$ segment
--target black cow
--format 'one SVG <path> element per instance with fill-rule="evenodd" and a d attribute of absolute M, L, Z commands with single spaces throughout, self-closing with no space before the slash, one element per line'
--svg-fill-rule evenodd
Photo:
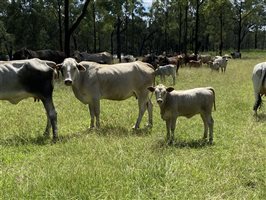
<path fill-rule="evenodd" d="M 42 60 L 47 60 L 55 62 L 57 64 L 62 63 L 66 57 L 65 53 L 60 51 L 52 50 L 48 49 L 44 50 L 40 50 L 34 51 L 26 48 L 22 48 L 14 53 L 13 56 L 12 60 L 18 60 L 34 58 L 38 58 Z"/>
<path fill-rule="evenodd" d="M 57 114 L 54 106 L 52 97 L 53 89 L 53 80 L 56 72 L 54 69 L 57 65 L 51 61 L 47 62 L 36 58 L 34 59 L 25 60 L 9 61 L 4 61 L 0 62 L 0 100 L 6 100 L 13 104 L 17 104 L 22 100 L 29 97 L 33 97 L 41 100 L 45 108 L 47 116 L 47 123 L 44 135 L 49 136 L 50 130 L 52 126 L 53 132 L 53 139 L 57 141 Z M 49 66 L 55 67 L 53 68 Z"/>

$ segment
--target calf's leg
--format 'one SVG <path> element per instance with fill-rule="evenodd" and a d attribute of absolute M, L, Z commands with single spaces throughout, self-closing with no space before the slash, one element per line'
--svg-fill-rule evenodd
<path fill-rule="evenodd" d="M 171 119 L 167 119 L 166 122 L 167 135 L 166 140 L 169 145 L 171 142 Z"/>
<path fill-rule="evenodd" d="M 176 124 L 177 117 L 173 117 L 171 120 L 171 136 L 170 141 L 171 139 L 171 144 L 173 144 L 174 140 L 174 135 Z"/>
<path fill-rule="evenodd" d="M 95 119 L 94 107 L 92 103 L 89 103 L 88 108 L 89 106 L 90 117 L 91 119 L 90 124 L 90 128 L 94 128 L 94 117 Z"/>
<path fill-rule="evenodd" d="M 208 119 L 209 133 L 209 143 L 212 144 L 213 142 L 213 131 L 214 121 L 211 115 L 209 115 Z"/>
<path fill-rule="evenodd" d="M 203 139 L 207 139 L 208 135 L 208 126 L 209 128 L 207 118 L 204 114 L 201 114 L 201 117 L 204 124 L 204 132 Z"/>

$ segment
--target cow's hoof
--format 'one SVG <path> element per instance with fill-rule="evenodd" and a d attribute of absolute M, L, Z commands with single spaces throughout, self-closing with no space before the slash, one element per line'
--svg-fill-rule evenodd
<path fill-rule="evenodd" d="M 153 126 L 153 125 L 149 123 L 150 124 L 146 124 L 146 128 L 152 128 Z"/>
<path fill-rule="evenodd" d="M 48 132 L 44 132 L 43 134 L 44 138 L 49 138 L 50 137 L 50 133 Z"/>

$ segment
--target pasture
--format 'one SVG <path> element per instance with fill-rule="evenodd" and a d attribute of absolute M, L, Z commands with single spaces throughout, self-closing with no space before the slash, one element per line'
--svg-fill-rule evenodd
<path fill-rule="evenodd" d="M 154 107 L 154 125 L 152 129 L 144 128 L 147 118 L 147 112 L 143 118 L 140 131 L 131 131 L 137 117 L 137 102 L 133 97 L 127 100 L 118 102 L 105 100 L 101 100 L 101 130 L 89 130 L 90 117 L 87 106 L 83 105 L 75 98 L 71 88 L 65 86 L 61 83 L 55 82 L 54 101 L 58 115 L 58 124 L 60 141 L 54 144 L 51 139 L 44 139 L 42 135 L 46 122 L 46 116 L 42 104 L 34 102 L 32 98 L 23 101 L 15 106 L 7 102 L 0 101 L 0 199 L 233 199 L 266 199 L 266 110 L 263 106 L 259 111 L 259 120 L 254 119 L 252 109 L 254 100 L 251 76 L 254 65 L 265 60 L 266 52 L 243 52 L 242 59 L 228 61 L 226 74 L 212 72 L 205 66 L 199 69 L 180 68 L 176 83 L 175 89 L 186 89 L 203 86 L 213 86 L 216 93 L 216 109 L 213 113 L 214 123 L 214 145 L 211 146 L 201 140 L 203 133 L 203 126 L 200 116 L 196 116 L 190 119 L 178 118 L 175 134 L 175 142 L 173 146 L 166 145 L 165 141 L 166 133 L 165 122 L 161 120 L 158 106 L 153 95 L 152 100 Z M 167 77 L 166 85 L 172 85 L 171 77 Z M 155 80 L 159 82 L 159 77 Z"/>

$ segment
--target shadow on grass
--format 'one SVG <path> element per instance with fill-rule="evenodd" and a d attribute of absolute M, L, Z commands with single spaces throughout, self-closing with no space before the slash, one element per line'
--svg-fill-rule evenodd
<path fill-rule="evenodd" d="M 260 114 L 258 114 L 256 118 L 255 116 L 254 119 L 258 122 L 266 122 L 266 114 L 262 113 Z"/>
<path fill-rule="evenodd" d="M 33 144 L 36 145 L 49 145 L 59 143 L 65 143 L 71 140 L 85 137 L 86 135 L 94 133 L 100 136 L 115 136 L 124 137 L 132 135 L 143 136 L 147 135 L 151 133 L 151 129 L 147 127 L 148 128 L 139 129 L 135 130 L 131 129 L 127 129 L 124 127 L 110 125 L 106 125 L 98 129 L 94 128 L 95 129 L 89 129 L 82 131 L 74 133 L 69 133 L 65 135 L 61 135 L 59 134 L 58 138 L 55 142 L 50 135 L 50 137 L 41 135 L 35 137 L 33 136 L 27 136 L 26 134 L 16 135 L 7 138 L 1 139 L 0 140 L 0 145 L 7 146 L 20 146 Z"/>
<path fill-rule="evenodd" d="M 38 137 L 27 136 L 23 137 L 19 135 L 14 135 L 14 136 L 4 139 L 0 139 L 0 145 L 7 146 L 20 146 L 32 144 L 39 145 L 44 145 L 51 144 L 52 139 L 44 136 L 36 136 Z"/>
<path fill-rule="evenodd" d="M 174 140 L 173 144 L 168 144 L 168 142 L 167 141 L 163 139 L 164 140 L 159 140 L 156 145 L 156 147 L 161 148 L 167 148 L 171 147 L 176 148 L 192 148 L 196 149 L 203 148 L 210 146 L 213 146 L 207 140 L 203 139 L 187 141 Z"/>

